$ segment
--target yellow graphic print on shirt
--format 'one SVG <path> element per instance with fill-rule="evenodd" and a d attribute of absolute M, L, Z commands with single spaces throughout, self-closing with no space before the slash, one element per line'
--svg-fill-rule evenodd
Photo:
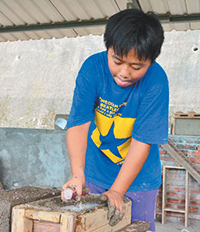
<path fill-rule="evenodd" d="M 130 144 L 132 135 L 132 131 L 134 123 L 136 118 L 122 118 L 123 109 L 126 105 L 126 102 L 120 105 L 117 105 L 109 101 L 103 100 L 101 97 L 99 105 L 95 111 L 95 123 L 97 127 L 93 132 L 91 137 L 93 141 L 100 150 L 109 158 L 115 163 L 122 164 L 127 154 Z"/>

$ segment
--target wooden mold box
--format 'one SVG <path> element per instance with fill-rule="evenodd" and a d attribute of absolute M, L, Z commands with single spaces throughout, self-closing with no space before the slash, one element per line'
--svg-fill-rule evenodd
<path fill-rule="evenodd" d="M 70 205 L 71 208 L 76 201 L 71 201 L 66 203 L 60 200 L 60 196 L 53 197 L 48 199 L 42 200 L 20 205 L 13 207 L 12 212 L 12 232 L 86 232 L 112 232 L 117 231 L 125 227 L 131 223 L 131 201 L 127 198 L 124 200 L 126 208 L 124 217 L 118 224 L 114 226 L 110 226 L 107 218 L 108 210 L 106 203 L 99 200 L 99 195 L 92 194 L 88 197 L 84 198 L 82 204 L 93 203 L 98 203 L 98 206 L 94 206 L 93 208 L 87 209 L 82 210 L 78 212 L 73 211 L 64 209 L 65 207 Z"/>

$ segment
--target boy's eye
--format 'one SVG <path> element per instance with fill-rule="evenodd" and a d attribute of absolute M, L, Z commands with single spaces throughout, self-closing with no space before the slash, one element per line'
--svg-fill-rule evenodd
<path fill-rule="evenodd" d="M 119 65 L 123 64 L 119 61 L 114 61 L 115 64 Z"/>
<path fill-rule="evenodd" d="M 136 70 L 140 70 L 140 68 L 136 68 L 132 67 L 132 69 L 138 71 Z"/>

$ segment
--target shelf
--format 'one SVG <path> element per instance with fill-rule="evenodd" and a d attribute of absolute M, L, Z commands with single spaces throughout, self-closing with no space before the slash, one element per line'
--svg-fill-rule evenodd
<path fill-rule="evenodd" d="M 184 167 L 176 166 L 164 166 L 163 169 L 163 177 L 162 194 L 162 224 L 165 224 L 166 220 L 166 212 L 174 212 L 181 213 L 185 214 L 185 227 L 189 226 L 188 225 L 188 217 L 189 199 L 189 173 Z M 181 170 L 185 170 L 186 175 L 185 186 L 186 184 L 185 191 L 186 196 L 185 199 L 185 210 L 174 209 L 167 207 L 166 206 L 166 195 L 167 189 L 166 191 L 167 185 L 167 179 L 166 177 L 167 169 L 174 169 Z"/>
<path fill-rule="evenodd" d="M 181 210 L 169 208 L 165 208 L 164 211 L 177 212 L 181 213 L 185 213 L 186 211 L 185 210 Z"/>

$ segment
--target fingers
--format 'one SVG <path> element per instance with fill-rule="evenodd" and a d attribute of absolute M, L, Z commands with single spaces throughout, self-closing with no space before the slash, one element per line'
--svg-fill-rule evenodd
<path fill-rule="evenodd" d="M 124 214 L 124 212 L 123 211 L 119 211 L 119 210 L 115 208 L 115 210 L 113 216 L 110 218 L 109 225 L 113 226 L 120 222 L 123 218 Z"/>
<path fill-rule="evenodd" d="M 79 187 L 75 186 L 74 186 L 76 193 L 75 199 L 78 201 L 80 201 L 80 200 L 82 193 L 82 186 L 77 186 Z"/>
<path fill-rule="evenodd" d="M 100 200 L 103 201 L 108 201 L 108 199 L 107 195 L 103 194 L 100 195 Z"/>
<path fill-rule="evenodd" d="M 108 216 L 109 224 L 112 226 L 116 225 L 118 222 L 122 220 L 125 213 L 125 207 L 124 205 L 123 210 L 120 210 L 111 204 L 109 200 L 108 202 Z"/>
<path fill-rule="evenodd" d="M 64 201 L 68 201 L 72 199 L 74 199 L 78 201 L 79 201 L 82 194 L 82 187 L 81 183 L 76 182 L 72 180 L 71 182 L 71 180 L 67 182 L 62 186 L 61 199 Z"/>
<path fill-rule="evenodd" d="M 109 221 L 113 216 L 115 213 L 116 207 L 112 205 L 110 201 L 108 201 L 108 217 L 107 215 L 108 219 Z"/>
<path fill-rule="evenodd" d="M 68 186 L 68 182 L 67 182 L 62 186 L 62 190 L 63 190 Z"/>
<path fill-rule="evenodd" d="M 74 199 L 78 201 L 79 201 L 82 195 L 82 189 L 85 183 L 85 179 L 76 175 L 75 175 L 71 177 L 70 180 L 65 183 L 62 187 L 61 199 L 64 201 L 68 201 L 69 200 Z M 85 195 L 87 194 L 85 191 Z"/>
<path fill-rule="evenodd" d="M 90 189 L 84 186 L 82 190 L 82 196 L 85 197 L 89 195 L 90 193 Z"/>
<path fill-rule="evenodd" d="M 125 213 L 125 207 L 124 203 L 123 198 L 120 194 L 114 191 L 110 191 L 109 189 L 109 191 L 101 195 L 100 198 L 101 199 L 105 201 L 107 201 L 108 207 L 108 215 L 107 215 L 109 222 L 110 225 L 113 226 L 117 224 L 118 222 L 122 220 Z"/>
<path fill-rule="evenodd" d="M 61 199 L 64 201 L 68 201 L 72 199 L 75 199 L 76 201 L 80 201 L 81 197 L 85 197 L 89 195 L 90 193 L 90 189 L 86 187 L 82 187 L 80 184 L 78 188 L 77 185 L 71 185 L 69 182 L 68 185 L 63 185 L 63 187 L 66 187 L 62 190 L 61 195 Z"/>
<path fill-rule="evenodd" d="M 67 187 L 62 191 L 61 199 L 64 201 L 68 201 L 72 199 L 77 199 L 77 191 L 75 187 L 70 185 L 65 186 Z"/>

